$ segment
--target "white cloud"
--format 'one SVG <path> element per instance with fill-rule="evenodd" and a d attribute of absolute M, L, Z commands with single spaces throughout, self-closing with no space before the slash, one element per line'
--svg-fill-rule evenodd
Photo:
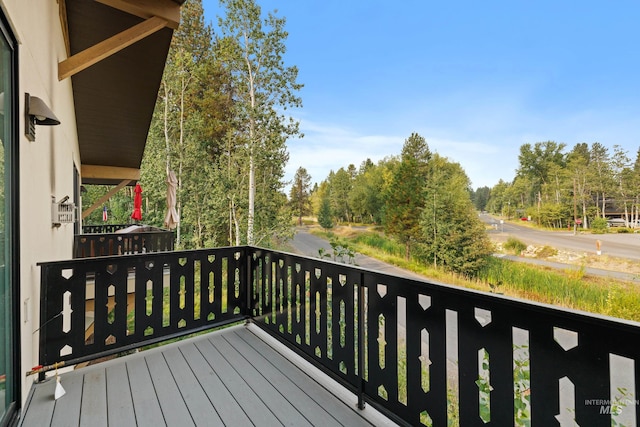
<path fill-rule="evenodd" d="M 389 155 L 399 154 L 404 140 L 396 136 L 375 135 L 361 135 L 353 130 L 332 125 L 324 125 L 304 120 L 301 123 L 301 129 L 305 136 L 301 139 L 293 139 L 288 142 L 288 149 L 290 156 L 286 169 L 285 179 L 290 180 L 299 167 L 304 167 L 311 176 L 313 182 L 320 182 L 326 178 L 331 170 L 335 171 L 352 163 L 357 167 L 368 158 L 375 162 Z"/>
<path fill-rule="evenodd" d="M 389 156 L 399 155 L 405 140 L 411 132 L 404 135 L 374 135 L 362 134 L 353 129 L 345 128 L 332 124 L 324 125 L 313 121 L 301 120 L 301 129 L 305 136 L 301 139 L 289 140 L 288 147 L 290 158 L 286 168 L 285 179 L 291 180 L 299 167 L 304 167 L 311 176 L 313 181 L 318 183 L 326 178 L 331 170 L 335 171 L 352 163 L 357 167 L 368 158 L 375 162 Z M 499 146 L 476 141 L 457 140 L 453 138 L 429 138 L 429 130 L 417 132 L 424 136 L 431 150 L 462 165 L 475 186 L 494 186 L 500 178 L 511 180 L 512 172 L 504 176 L 507 155 L 513 158 L 513 153 L 505 154 Z"/>

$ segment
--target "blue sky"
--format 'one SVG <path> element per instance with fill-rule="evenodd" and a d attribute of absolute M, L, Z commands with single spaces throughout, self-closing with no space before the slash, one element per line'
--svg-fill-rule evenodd
<path fill-rule="evenodd" d="M 287 142 L 290 155 L 286 178 L 290 180 L 298 167 L 305 167 L 315 183 L 324 180 L 331 170 L 399 154 L 405 139 L 414 131 L 425 137 L 430 149 L 462 165 L 475 188 L 495 185 L 499 180 L 512 181 L 517 167 L 520 145 L 551 140 L 571 146 L 581 142 L 600 142 L 612 150 L 615 143 L 625 148 L 634 161 L 640 142 L 640 2 L 623 0 L 510 1 L 354 0 L 258 0 L 264 12 L 277 10 L 277 15 L 287 19 L 287 65 L 298 66 L 303 108 L 294 112 L 306 137 Z M 214 23 L 221 12 L 218 0 L 203 0 L 206 19 Z"/>

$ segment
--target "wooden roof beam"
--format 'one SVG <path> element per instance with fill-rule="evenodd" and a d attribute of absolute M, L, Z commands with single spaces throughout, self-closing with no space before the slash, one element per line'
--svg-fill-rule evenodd
<path fill-rule="evenodd" d="M 67 56 L 70 56 L 70 43 L 68 25 L 67 19 L 66 4 L 66 0 L 58 0 L 59 8 L 59 15 L 65 46 Z"/>
<path fill-rule="evenodd" d="M 124 180 L 131 181 L 136 181 L 140 180 L 141 172 L 140 174 L 140 169 L 97 165 L 89 165 L 83 164 L 81 167 L 81 175 L 82 179 Z"/>
<path fill-rule="evenodd" d="M 154 16 L 132 27 L 74 55 L 59 63 L 58 73 L 58 77 L 60 81 L 77 73 L 87 68 L 156 32 L 167 26 L 167 21 L 161 17 Z"/>
<path fill-rule="evenodd" d="M 167 26 L 175 30 L 178 28 L 180 21 L 180 5 L 172 0 L 95 0 L 98 2 L 133 15 L 146 19 L 156 16 L 167 20 Z"/>
<path fill-rule="evenodd" d="M 99 199 L 91 206 L 86 210 L 82 212 L 82 219 L 84 219 L 101 206 L 121 189 L 133 181 L 128 180 L 124 180 L 117 185 L 117 186 L 112 189 L 106 194 Z"/>

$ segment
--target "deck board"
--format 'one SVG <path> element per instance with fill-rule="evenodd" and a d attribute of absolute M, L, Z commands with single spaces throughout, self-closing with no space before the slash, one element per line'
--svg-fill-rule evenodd
<path fill-rule="evenodd" d="M 187 405 L 195 425 L 199 426 L 206 425 L 222 425 L 222 422 L 216 411 L 214 406 L 198 382 L 196 375 L 192 371 L 178 348 L 174 348 L 163 352 L 168 365 L 171 371 L 182 396 Z"/>
<path fill-rule="evenodd" d="M 80 418 L 80 427 L 100 427 L 108 425 L 107 406 L 106 379 L 106 374 L 104 369 L 94 369 L 85 374 L 82 395 L 82 400 Z M 62 404 L 61 399 L 56 402 Z"/>
<path fill-rule="evenodd" d="M 39 384 L 33 388 L 25 407 L 29 409 L 24 411 L 21 421 L 21 425 L 28 426 L 48 425 L 43 423 L 52 419 L 55 407 L 55 403 L 53 396 L 54 388 L 48 385 L 54 381 L 50 378 L 47 382 Z"/>
<path fill-rule="evenodd" d="M 127 362 L 127 369 L 131 388 L 132 402 L 135 412 L 137 425 L 144 427 L 156 427 L 165 425 L 165 420 L 161 406 L 157 396 L 157 392 L 155 388 L 145 359 L 141 358 L 133 358 Z"/>
<path fill-rule="evenodd" d="M 234 334 L 229 334 L 224 337 L 255 366 L 267 364 L 270 368 L 263 373 L 272 384 L 281 384 L 282 390 L 291 400 L 292 404 L 299 408 L 314 409 L 304 412 L 313 426 L 363 426 L 370 425 L 351 409 L 343 405 L 334 405 L 336 397 L 315 382 L 309 382 L 305 373 L 284 358 L 273 358 L 269 359 L 264 355 L 269 353 L 270 347 L 248 331 L 239 331 Z M 331 411 L 324 409 L 331 407 Z M 302 383 L 306 387 L 300 387 Z"/>
<path fill-rule="evenodd" d="M 218 375 L 225 386 L 230 392 L 254 425 L 262 425 L 266 427 L 277 426 L 282 425 L 256 393 L 243 381 L 238 381 L 238 376 L 226 359 L 225 360 L 215 347 L 210 341 L 200 341 L 195 344 L 202 353 L 210 366 L 214 366 Z"/>
<path fill-rule="evenodd" d="M 195 426 L 192 419 L 188 408 L 172 375 L 166 360 L 159 351 L 149 355 L 145 358 L 154 386 L 159 405 L 162 407 L 172 409 L 163 411 L 164 415 L 164 419 L 167 425 L 180 425 L 184 427 Z"/>
<path fill-rule="evenodd" d="M 74 425 L 79 423 L 81 409 L 84 378 L 79 372 L 74 372 L 64 376 L 65 377 L 63 386 L 66 393 L 64 397 L 64 402 L 60 399 L 61 405 L 56 404 L 54 410 L 52 421 L 52 425 Z"/>
<path fill-rule="evenodd" d="M 116 426 L 131 425 L 155 427 L 166 426 L 188 427 L 192 425 L 223 426 L 305 426 L 372 426 L 353 405 L 347 405 L 309 375 L 244 326 L 237 326 L 76 370 L 60 375 L 67 394 L 57 401 L 53 399 L 55 379 L 35 384 L 24 408 L 21 425 L 26 426 Z"/>
<path fill-rule="evenodd" d="M 131 405 L 132 399 L 127 369 L 125 364 L 117 364 L 106 369 L 107 391 L 107 396 L 108 408 L 107 406 L 108 422 L 111 425 L 135 425 L 136 420 L 133 405 Z"/>
<path fill-rule="evenodd" d="M 252 423 L 242 408 L 220 379 L 218 375 L 195 345 L 192 343 L 181 348 L 182 352 L 189 364 L 195 372 L 200 372 L 199 383 L 211 401 L 215 401 L 219 416 L 224 424 L 229 426 L 238 425 L 251 425 Z"/>
<path fill-rule="evenodd" d="M 216 340 L 216 347 L 229 356 L 228 361 L 235 370 L 256 394 L 260 395 L 264 403 L 269 409 L 283 425 L 300 426 L 305 426 L 310 425 L 309 421 L 302 416 L 296 407 L 295 407 L 283 396 L 278 388 L 268 382 L 255 367 L 250 364 L 242 355 L 231 357 L 239 353 L 225 340 Z"/>

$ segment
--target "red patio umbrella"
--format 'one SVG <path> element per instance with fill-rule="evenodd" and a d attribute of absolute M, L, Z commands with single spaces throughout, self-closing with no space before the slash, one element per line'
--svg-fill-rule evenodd
<path fill-rule="evenodd" d="M 134 190 L 135 194 L 134 199 L 134 209 L 131 218 L 137 221 L 142 220 L 142 191 L 141 187 L 139 183 L 137 183 Z"/>

